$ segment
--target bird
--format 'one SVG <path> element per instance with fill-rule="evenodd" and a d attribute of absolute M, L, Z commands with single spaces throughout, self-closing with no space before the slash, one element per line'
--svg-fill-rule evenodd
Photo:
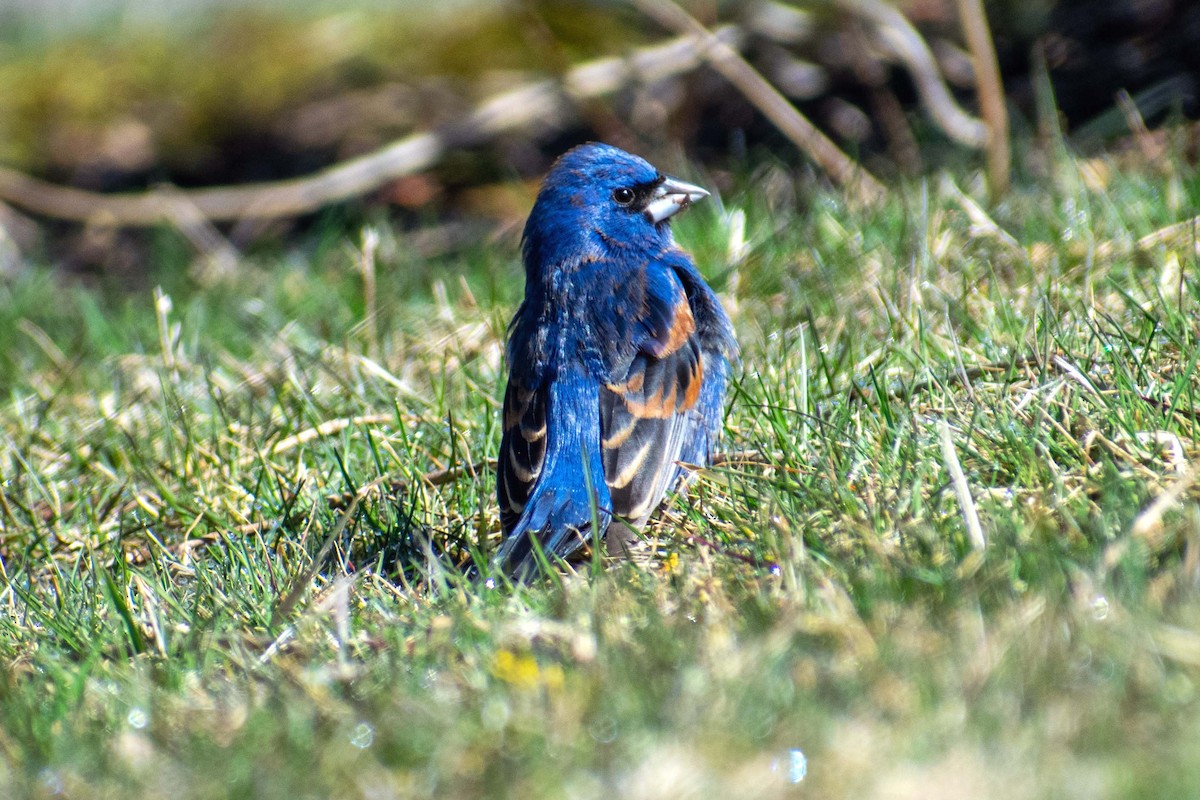
<path fill-rule="evenodd" d="M 568 558 L 592 539 L 605 539 L 609 554 L 628 554 L 639 530 L 668 493 L 690 474 L 683 464 L 708 465 L 721 431 L 726 391 L 738 351 L 731 320 L 690 257 L 675 244 L 669 224 L 675 215 L 710 194 L 703 188 L 663 174 L 642 158 L 604 143 L 587 143 L 561 154 L 545 177 L 522 233 L 525 295 L 509 326 L 506 353 L 508 376 L 502 407 L 502 437 L 497 462 L 497 493 L 503 537 L 495 559 L 504 572 L 524 581 L 537 573 L 539 563 Z"/>

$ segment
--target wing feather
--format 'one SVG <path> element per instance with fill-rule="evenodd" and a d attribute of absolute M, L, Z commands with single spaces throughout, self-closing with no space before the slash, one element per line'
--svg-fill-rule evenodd
<path fill-rule="evenodd" d="M 601 395 L 602 460 L 615 514 L 639 524 L 653 511 L 677 477 L 679 456 L 704 423 L 697 406 L 704 377 L 703 360 L 692 314 L 686 298 L 680 293 L 671 322 L 635 356 L 622 380 L 607 384 Z"/>
<path fill-rule="evenodd" d="M 505 395 L 503 407 L 504 428 L 498 462 L 499 479 L 497 483 L 502 526 L 505 533 L 512 532 L 533 490 L 534 485 L 543 468 L 546 452 L 546 402 L 543 389 L 527 389 L 510 379 Z"/>

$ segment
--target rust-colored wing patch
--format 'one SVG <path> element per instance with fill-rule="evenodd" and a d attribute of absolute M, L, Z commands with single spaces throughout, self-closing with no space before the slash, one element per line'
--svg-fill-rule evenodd
<path fill-rule="evenodd" d="M 698 342 L 692 335 L 665 357 L 642 352 L 634 360 L 623 382 L 608 384 L 601 393 L 602 459 L 615 513 L 620 517 L 637 521 L 650 514 L 670 487 L 678 471 L 676 463 L 685 444 L 691 437 L 698 422 L 697 403 L 704 374 Z"/>

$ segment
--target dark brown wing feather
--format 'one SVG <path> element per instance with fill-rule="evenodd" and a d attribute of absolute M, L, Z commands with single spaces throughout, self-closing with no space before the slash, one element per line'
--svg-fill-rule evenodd
<path fill-rule="evenodd" d="M 691 313 L 685 299 L 677 306 L 671 329 L 658 353 L 642 352 L 635 357 L 624 379 L 619 383 L 609 383 L 601 393 L 602 460 L 615 514 L 639 524 L 655 509 L 677 475 L 680 452 L 702 422 L 696 409 L 703 378 L 703 363 Z"/>
<path fill-rule="evenodd" d="M 526 389 L 511 379 L 506 390 L 503 408 L 504 429 L 498 460 L 498 496 L 503 531 L 507 533 L 512 531 L 525 507 L 536 480 L 542 470 L 546 452 L 546 404 L 544 391 Z"/>

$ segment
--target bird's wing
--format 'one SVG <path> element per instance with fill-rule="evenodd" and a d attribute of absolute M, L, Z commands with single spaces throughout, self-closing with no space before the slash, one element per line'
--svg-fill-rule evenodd
<path fill-rule="evenodd" d="M 670 303 L 647 310 L 662 319 L 647 336 L 622 377 L 606 384 L 600 395 L 601 411 L 602 461 L 614 511 L 619 517 L 640 522 L 654 510 L 678 474 L 677 462 L 683 449 L 705 424 L 697 406 L 704 377 L 704 364 L 690 303 L 676 279 Z"/>
<path fill-rule="evenodd" d="M 503 530 L 507 533 L 512 531 L 527 504 L 535 483 L 543 468 L 547 449 L 546 398 L 543 388 L 532 389 L 522 386 L 515 378 L 511 378 L 506 391 L 503 406 L 503 434 L 498 460 L 498 496 Z"/>

